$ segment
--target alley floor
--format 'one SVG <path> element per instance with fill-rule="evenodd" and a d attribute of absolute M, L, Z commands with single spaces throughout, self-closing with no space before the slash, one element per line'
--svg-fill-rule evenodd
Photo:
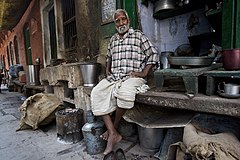
<path fill-rule="evenodd" d="M 19 108 L 25 99 L 24 95 L 20 93 L 16 92 L 8 92 L 7 87 L 2 84 L 2 93 L 0 93 L 0 159 L 7 160 L 59 160 L 86 160 L 84 159 L 92 160 L 103 159 L 103 154 L 91 155 L 87 154 L 86 147 L 84 140 L 74 144 L 64 144 L 57 141 L 56 125 L 52 125 L 47 128 L 42 128 L 34 131 L 32 130 L 24 130 L 16 132 L 19 126 L 21 115 L 19 111 Z M 113 149 L 122 148 L 125 152 L 127 160 L 152 160 L 156 159 L 143 151 L 140 147 L 138 143 L 123 140 Z"/>

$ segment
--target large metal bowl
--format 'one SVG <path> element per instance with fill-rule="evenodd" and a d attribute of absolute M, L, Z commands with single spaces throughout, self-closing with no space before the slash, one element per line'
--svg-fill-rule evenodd
<path fill-rule="evenodd" d="M 212 64 L 213 58 L 211 57 L 205 56 L 199 57 L 195 56 L 197 57 L 191 57 L 175 56 L 171 56 L 169 57 L 168 58 L 169 64 L 171 65 L 188 66 L 208 66 Z"/>

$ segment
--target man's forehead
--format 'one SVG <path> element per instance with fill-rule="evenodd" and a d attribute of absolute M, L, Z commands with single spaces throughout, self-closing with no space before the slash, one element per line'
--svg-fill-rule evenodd
<path fill-rule="evenodd" d="M 115 14 L 115 18 L 120 17 L 127 17 L 125 13 L 123 12 L 119 12 Z"/>

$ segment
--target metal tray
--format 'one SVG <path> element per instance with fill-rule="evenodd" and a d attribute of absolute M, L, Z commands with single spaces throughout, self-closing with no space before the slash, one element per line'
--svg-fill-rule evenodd
<path fill-rule="evenodd" d="M 170 56 L 172 57 L 168 57 L 168 61 L 170 65 L 174 65 L 187 66 L 208 66 L 212 64 L 213 58 L 211 57 L 206 56 L 198 57 L 197 56 L 193 57 L 188 57 L 184 56 L 186 57 L 180 56 Z"/>

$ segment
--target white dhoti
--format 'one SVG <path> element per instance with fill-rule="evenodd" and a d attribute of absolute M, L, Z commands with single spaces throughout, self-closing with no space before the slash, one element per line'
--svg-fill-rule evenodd
<path fill-rule="evenodd" d="M 137 92 L 137 88 L 141 86 L 147 82 L 142 78 L 130 78 L 124 81 L 109 82 L 108 80 L 104 79 L 99 82 L 93 89 L 91 93 L 91 103 L 92 111 L 95 116 L 99 116 L 104 115 L 111 113 L 116 110 L 116 107 L 127 109 L 131 109 L 134 105 L 135 97 Z"/>

